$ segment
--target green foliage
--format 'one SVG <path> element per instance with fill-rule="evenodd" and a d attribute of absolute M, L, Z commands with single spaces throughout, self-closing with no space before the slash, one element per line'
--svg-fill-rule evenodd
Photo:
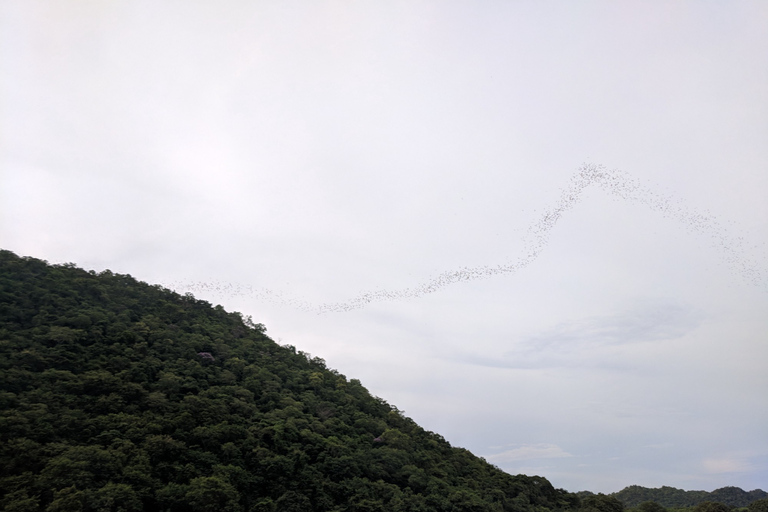
<path fill-rule="evenodd" d="M 0 503 L 7 511 L 222 511 L 241 512 L 319 511 L 455 512 L 466 511 L 532 512 L 577 509 L 578 498 L 554 487 L 542 477 L 512 476 L 423 429 L 384 400 L 371 396 L 361 383 L 326 367 L 324 360 L 271 341 L 263 325 L 210 304 L 107 271 L 98 274 L 67 265 L 50 266 L 44 262 L 0 250 Z"/>
<path fill-rule="evenodd" d="M 730 508 L 728 506 L 721 503 L 707 501 L 700 503 L 693 508 L 693 512 L 730 512 Z"/>
<path fill-rule="evenodd" d="M 619 500 L 617 498 L 599 493 L 599 494 L 587 496 L 581 499 L 581 510 L 585 512 L 623 512 L 624 508 L 624 504 Z"/>
<path fill-rule="evenodd" d="M 235 488 L 229 483 L 215 476 L 213 477 L 198 477 L 191 480 L 188 490 L 185 495 L 185 500 L 189 505 L 191 510 L 195 512 L 236 512 L 241 509 L 238 504 L 239 500 L 239 494 Z"/>
<path fill-rule="evenodd" d="M 89 506 L 95 510 L 106 512 L 140 512 L 142 509 L 142 504 L 140 499 L 130 485 L 121 483 L 117 484 L 111 482 L 92 493 L 87 499 Z"/>
<path fill-rule="evenodd" d="M 694 507 L 700 503 L 707 502 L 714 502 L 723 504 L 729 507 L 744 507 L 757 500 L 768 497 L 768 493 L 759 489 L 747 492 L 737 487 L 724 487 L 711 492 L 701 491 L 687 491 L 666 486 L 659 488 L 647 488 L 634 485 L 626 488 L 612 495 L 624 503 L 628 507 L 638 507 L 642 502 L 652 501 L 668 508 L 685 508 Z"/>
<path fill-rule="evenodd" d="M 768 498 L 764 498 L 755 501 L 749 504 L 747 508 L 748 512 L 768 512 Z"/>
<path fill-rule="evenodd" d="M 667 509 L 661 505 L 653 501 L 645 501 L 636 507 L 637 512 L 667 512 Z"/>
<path fill-rule="evenodd" d="M 22 489 L 13 492 L 7 493 L 4 499 L 0 503 L 3 511 L 10 512 L 37 512 L 40 508 L 38 499 L 34 497 L 29 497 L 27 491 Z"/>
<path fill-rule="evenodd" d="M 737 487 L 730 486 L 714 490 L 708 494 L 707 501 L 715 502 L 723 504 L 729 507 L 744 507 L 758 499 L 768 497 L 768 493 L 760 490 L 759 489 L 747 492 Z"/>

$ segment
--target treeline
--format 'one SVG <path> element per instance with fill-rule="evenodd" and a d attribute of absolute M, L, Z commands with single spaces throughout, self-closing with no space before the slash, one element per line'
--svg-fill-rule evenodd
<path fill-rule="evenodd" d="M 680 508 L 693 507 L 704 502 L 720 503 L 732 507 L 744 507 L 757 500 L 768 498 L 768 492 L 758 489 L 747 492 L 737 487 L 724 487 L 711 492 L 701 491 L 688 491 L 666 486 L 658 488 L 650 488 L 634 485 L 625 488 L 611 495 L 619 500 L 626 506 L 632 508 L 649 501 L 655 502 L 667 508 Z"/>
<path fill-rule="evenodd" d="M 751 502 L 745 507 L 741 507 L 725 504 L 721 502 L 705 501 L 700 502 L 694 506 L 682 507 L 675 506 L 671 507 L 666 507 L 656 501 L 648 500 L 632 506 L 628 506 L 615 496 L 619 493 L 609 495 L 595 494 L 588 491 L 578 493 L 582 510 L 590 510 L 594 512 L 768 512 L 768 498 L 762 498 Z"/>
<path fill-rule="evenodd" d="M 538 476 L 510 475 L 423 429 L 385 401 L 370 394 L 360 383 L 326 367 L 323 360 L 271 341 L 262 325 L 200 300 L 107 271 L 96 273 L 0 251 L 0 508 L 7 511 L 328 512 L 354 511 L 537 512 L 578 509 L 580 499 Z"/>

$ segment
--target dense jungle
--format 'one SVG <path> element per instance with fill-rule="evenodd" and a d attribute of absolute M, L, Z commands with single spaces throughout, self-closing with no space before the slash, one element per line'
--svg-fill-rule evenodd
<path fill-rule="evenodd" d="M 571 493 L 554 487 L 544 476 L 511 475 L 417 425 L 394 406 L 368 392 L 361 382 L 327 367 L 323 359 L 271 340 L 264 326 L 239 313 L 120 274 L 82 270 L 73 264 L 51 265 L 41 260 L 0 250 L 0 507 L 7 511 L 197 511 L 201 512 L 356 511 L 534 512 L 580 510 L 595 512 L 621 512 L 627 505 L 615 496 Z M 663 505 L 645 500 L 630 505 L 644 512 L 664 511 Z M 768 512 L 768 501 L 755 494 L 749 512 Z"/>

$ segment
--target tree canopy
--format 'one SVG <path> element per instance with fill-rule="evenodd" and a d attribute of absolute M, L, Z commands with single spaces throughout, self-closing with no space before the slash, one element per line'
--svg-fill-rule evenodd
<path fill-rule="evenodd" d="M 637 507 L 644 502 L 651 501 L 668 508 L 675 508 L 692 507 L 705 502 L 721 503 L 730 507 L 744 507 L 757 500 L 768 497 L 768 493 L 759 489 L 747 491 L 737 487 L 724 487 L 711 492 L 703 491 L 687 491 L 667 486 L 656 488 L 648 488 L 636 485 L 631 485 L 611 495 L 623 502 L 626 507 L 632 508 Z"/>
<path fill-rule="evenodd" d="M 318 511 L 463 511 L 538 512 L 579 508 L 579 499 L 538 476 L 510 475 L 416 424 L 395 407 L 369 393 L 360 382 L 326 367 L 324 360 L 270 340 L 263 325 L 209 303 L 107 271 L 98 273 L 0 251 L 0 506 L 9 511 L 191 511 L 195 512 Z"/>

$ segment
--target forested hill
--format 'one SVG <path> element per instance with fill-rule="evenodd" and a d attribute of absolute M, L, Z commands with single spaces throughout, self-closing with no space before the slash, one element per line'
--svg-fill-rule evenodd
<path fill-rule="evenodd" d="M 768 497 L 768 493 L 760 489 L 753 490 L 748 492 L 738 487 L 724 487 L 711 492 L 701 491 L 687 491 L 671 487 L 649 488 L 633 485 L 610 495 L 620 500 L 627 507 L 635 507 L 644 502 L 652 501 L 669 508 L 691 507 L 703 502 L 716 502 L 732 507 L 745 507 L 751 503 Z"/>
<path fill-rule="evenodd" d="M 260 324 L 188 295 L 184 296 L 108 271 L 96 273 L 0 251 L 0 508 L 9 511 L 202 511 L 209 512 L 308 511 L 529 511 L 564 510 L 578 507 L 578 497 L 555 488 L 543 477 L 508 474 L 420 427 L 384 400 L 372 396 L 360 383 L 326 367 L 323 360 L 271 341 Z"/>

